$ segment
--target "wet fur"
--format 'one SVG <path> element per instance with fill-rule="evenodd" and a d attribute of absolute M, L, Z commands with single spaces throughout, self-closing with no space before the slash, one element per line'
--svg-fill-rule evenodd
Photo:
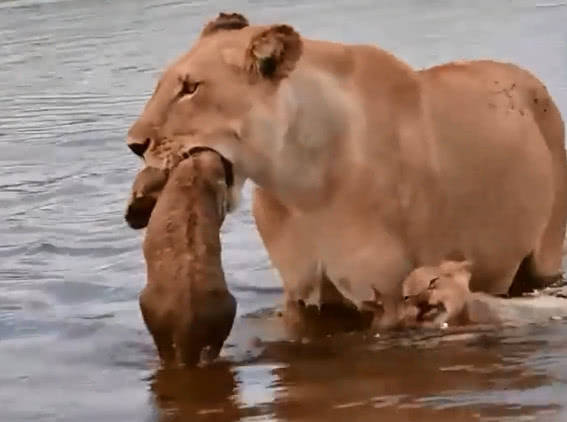
<path fill-rule="evenodd" d="M 469 262 L 444 261 L 438 267 L 419 268 L 415 270 L 404 280 L 405 304 L 405 322 L 406 326 L 433 327 L 439 328 L 446 323 L 451 326 L 476 324 L 500 326 L 505 325 L 516 325 L 541 321 L 554 317 L 563 317 L 567 315 L 567 300 L 551 296 L 513 298 L 505 299 L 478 292 L 471 292 L 469 286 L 471 275 L 470 270 L 471 266 Z"/>
<path fill-rule="evenodd" d="M 219 232 L 223 221 L 226 196 L 225 172 L 223 164 L 218 154 L 209 151 L 200 153 L 183 161 L 172 171 L 168 181 L 161 193 L 149 220 L 143 247 L 147 270 L 147 284 L 140 296 L 140 306 L 145 324 L 153 337 L 161 359 L 167 364 L 175 362 L 191 366 L 199 362 L 203 349 L 208 346 L 211 357 L 216 357 L 231 329 L 237 304 L 227 288 L 221 261 L 221 247 Z M 145 184 L 142 172 L 142 180 L 136 180 L 135 187 L 141 192 L 138 196 L 143 197 Z"/>

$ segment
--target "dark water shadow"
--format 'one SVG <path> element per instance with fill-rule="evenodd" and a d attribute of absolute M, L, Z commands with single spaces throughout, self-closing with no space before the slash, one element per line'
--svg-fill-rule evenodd
<path fill-rule="evenodd" d="M 310 341 L 290 341 L 284 338 L 275 339 L 270 324 L 276 332 L 278 321 L 254 325 L 252 319 L 240 320 L 240 330 L 248 336 L 234 339 L 225 352 L 225 360 L 205 368 L 193 370 L 158 370 L 151 382 L 152 398 L 161 422 L 202 420 L 231 421 L 260 417 L 264 420 L 303 421 L 356 420 L 423 421 L 515 420 L 532 417 L 538 420 L 552 420 L 561 408 L 561 398 L 550 394 L 554 381 L 552 366 L 534 366 L 530 360 L 552 346 L 553 338 L 545 328 L 532 327 L 508 332 L 480 331 L 449 333 L 392 333 L 376 338 L 359 333 L 335 335 Z M 262 332 L 249 333 L 260 328 L 273 339 L 261 342 Z M 255 342 L 246 343 L 254 336 Z"/>
<path fill-rule="evenodd" d="M 158 422 L 190 421 L 199 418 L 204 420 L 227 421 L 236 421 L 240 419 L 240 411 L 235 400 L 236 390 L 236 381 L 232 365 L 226 362 L 219 362 L 205 368 L 185 369 L 158 369 L 150 380 L 150 386 L 154 406 L 159 409 Z"/>

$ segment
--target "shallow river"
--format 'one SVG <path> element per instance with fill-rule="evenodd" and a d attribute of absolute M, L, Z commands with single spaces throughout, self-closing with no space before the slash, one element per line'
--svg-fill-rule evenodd
<path fill-rule="evenodd" d="M 261 246 L 249 212 L 249 186 L 244 206 L 228 219 L 223 230 L 224 260 L 228 281 L 239 302 L 239 319 L 218 364 L 193 372 L 157 370 L 155 350 L 138 312 L 137 297 L 145 277 L 140 245 L 141 234 L 125 227 L 123 212 L 131 181 L 140 163 L 126 148 L 124 135 L 150 93 L 162 66 L 188 47 L 206 20 L 222 10 L 239 10 L 256 22 L 288 22 L 306 36 L 349 42 L 378 43 L 418 67 L 461 58 L 490 57 L 512 61 L 528 67 L 544 80 L 563 112 L 567 116 L 567 5 L 559 0 L 467 0 L 339 1 L 243 0 L 228 1 L 128 0 L 84 1 L 44 0 L 0 0 L 0 331 L 0 421 L 245 421 L 268 420 L 289 421 L 368 420 L 407 421 L 532 420 L 567 421 L 567 321 L 495 333 L 471 333 L 463 335 L 396 335 L 368 338 L 358 334 L 343 335 L 305 344 L 289 343 L 281 333 L 281 322 L 261 310 L 279 305 L 281 297 L 280 285 Z"/>

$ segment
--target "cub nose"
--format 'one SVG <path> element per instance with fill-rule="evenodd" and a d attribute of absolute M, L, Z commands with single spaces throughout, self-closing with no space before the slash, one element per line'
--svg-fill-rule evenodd
<path fill-rule="evenodd" d="M 127 143 L 128 147 L 130 148 L 132 152 L 141 157 L 142 157 L 149 147 L 151 142 L 150 138 L 141 139 L 137 139 L 129 137 L 128 136 Z"/>

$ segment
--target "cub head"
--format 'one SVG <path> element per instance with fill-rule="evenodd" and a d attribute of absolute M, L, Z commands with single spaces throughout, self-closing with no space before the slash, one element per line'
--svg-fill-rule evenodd
<path fill-rule="evenodd" d="M 130 227 L 136 229 L 144 228 L 148 225 L 151 214 L 161 194 L 170 179 L 175 183 L 167 189 L 183 195 L 183 189 L 193 184 L 197 178 L 202 182 L 204 188 L 214 196 L 220 222 L 224 220 L 228 207 L 228 191 L 233 183 L 233 173 L 231 163 L 213 150 L 200 148 L 194 150 L 189 158 L 181 161 L 172 171 L 150 167 L 143 168 L 137 175 L 134 181 L 131 194 L 126 211 L 125 218 Z"/>
<path fill-rule="evenodd" d="M 406 310 L 406 315 L 413 315 L 418 321 L 435 321 L 440 320 L 447 321 L 457 317 L 463 311 L 467 297 L 470 293 L 469 284 L 471 277 L 471 262 L 466 260 L 460 261 L 445 260 L 437 267 L 420 267 L 411 272 L 403 282 L 404 302 Z"/>
<path fill-rule="evenodd" d="M 149 221 L 150 216 L 160 194 L 167 181 L 168 177 L 167 171 L 151 167 L 144 167 L 137 175 L 134 181 L 131 192 L 126 211 L 126 219 L 130 227 L 136 229 L 140 229 L 146 227 Z"/>
<path fill-rule="evenodd" d="M 229 191 L 229 210 L 234 208 L 244 181 L 249 177 L 259 177 L 270 167 L 268 150 L 278 148 L 285 134 L 286 96 L 275 95 L 285 88 L 286 79 L 296 66 L 302 52 L 302 39 L 294 29 L 287 25 L 251 26 L 243 15 L 221 13 L 216 19 L 206 25 L 191 49 L 166 68 L 141 114 L 128 131 L 127 143 L 132 152 L 144 159 L 145 166 L 170 171 L 195 148 L 209 148 L 216 151 L 232 164 L 234 171 L 234 182 Z"/>

